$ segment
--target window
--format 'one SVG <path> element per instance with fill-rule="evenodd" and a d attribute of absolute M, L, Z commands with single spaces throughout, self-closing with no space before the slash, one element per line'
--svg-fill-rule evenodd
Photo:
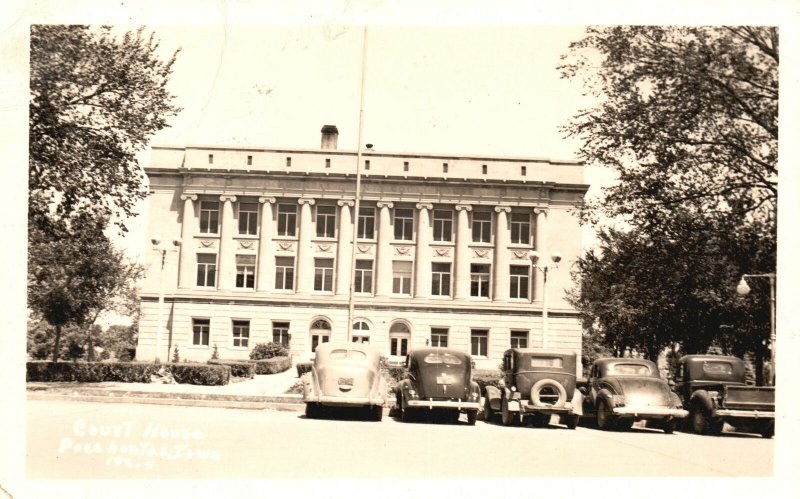
<path fill-rule="evenodd" d="M 471 264 L 471 296 L 476 297 L 489 297 L 490 270 L 490 265 L 475 264 Z"/>
<path fill-rule="evenodd" d="M 448 347 L 448 328 L 431 328 L 431 339 L 430 343 L 432 347 Z"/>
<path fill-rule="evenodd" d="M 253 289 L 255 288 L 254 280 L 255 274 L 255 255 L 236 255 L 237 272 L 236 277 L 236 282 L 235 284 L 236 288 Z"/>
<path fill-rule="evenodd" d="M 521 176 L 526 176 L 527 172 L 527 170 L 526 166 L 521 166 Z"/>
<path fill-rule="evenodd" d="M 434 210 L 433 219 L 433 237 L 434 241 L 452 241 L 452 210 Z"/>
<path fill-rule="evenodd" d="M 357 343 L 369 343 L 369 327 L 367 323 L 362 321 L 358 321 L 353 324 L 353 331 L 352 342 Z"/>
<path fill-rule="evenodd" d="M 331 332 L 331 326 L 324 318 L 314 321 L 311 327 L 311 351 L 313 352 L 320 343 L 324 343 L 329 341 Z"/>
<path fill-rule="evenodd" d="M 448 168 L 448 163 L 443 163 L 443 173 L 448 173 L 449 167 Z"/>
<path fill-rule="evenodd" d="M 331 164 L 331 160 L 328 158 L 326 158 L 325 161 L 325 168 L 330 168 Z"/>
<path fill-rule="evenodd" d="M 393 261 L 393 293 L 395 294 L 410 295 L 411 291 L 412 262 L 402 261 Z"/>
<path fill-rule="evenodd" d="M 233 347 L 248 347 L 250 322 L 246 320 L 234 320 L 233 323 Z"/>
<path fill-rule="evenodd" d="M 511 331 L 510 344 L 510 348 L 528 348 L 528 331 Z"/>
<path fill-rule="evenodd" d="M 511 243 L 518 244 L 529 244 L 530 240 L 530 216 L 526 213 L 511 213 Z"/>
<path fill-rule="evenodd" d="M 273 326 L 272 331 L 273 342 L 278 343 L 288 348 L 290 339 L 289 328 L 289 322 L 273 322 Z"/>
<path fill-rule="evenodd" d="M 462 364 L 462 360 L 455 356 L 451 354 L 447 353 L 430 353 L 423 358 L 423 362 L 427 364 L 437 364 L 454 365 L 458 365 Z"/>
<path fill-rule="evenodd" d="M 375 225 L 375 210 L 371 207 L 359 207 L 359 212 L 357 234 L 358 239 L 374 239 Z"/>
<path fill-rule="evenodd" d="M 413 240 L 413 209 L 394 209 L 394 232 L 395 240 Z"/>
<path fill-rule="evenodd" d="M 372 293 L 373 273 L 373 260 L 357 260 L 356 263 L 354 289 L 354 291 L 358 293 Z"/>
<path fill-rule="evenodd" d="M 409 162 L 405 161 L 407 162 L 404 162 L 404 171 L 409 171 Z"/>
<path fill-rule="evenodd" d="M 215 287 L 216 265 L 216 254 L 201 254 L 197 254 L 197 278 L 196 285 L 204 287 Z"/>
<path fill-rule="evenodd" d="M 471 354 L 474 356 L 488 356 L 488 330 L 472 330 L 471 335 Z"/>
<path fill-rule="evenodd" d="M 294 281 L 294 257 L 276 257 L 276 273 L 275 290 L 292 290 Z"/>
<path fill-rule="evenodd" d="M 473 242 L 491 242 L 491 219 L 492 217 L 491 212 L 485 211 L 474 211 L 472 217 L 473 221 L 472 226 L 472 238 Z"/>
<path fill-rule="evenodd" d="M 486 164 L 483 164 L 482 167 L 482 174 L 485 175 L 488 173 L 488 168 Z"/>
<path fill-rule="evenodd" d="M 408 352 L 408 345 L 410 338 L 410 331 L 407 325 L 403 323 L 394 323 L 390 329 L 390 355 L 397 356 L 406 356 Z"/>
<path fill-rule="evenodd" d="M 370 170 L 370 160 L 365 160 L 364 166 L 365 164 L 365 170 Z"/>
<path fill-rule="evenodd" d="M 531 367 L 536 368 L 563 368 L 563 358 L 559 357 L 532 357 L 531 360 Z M 650 369 L 647 369 L 648 374 Z"/>
<path fill-rule="evenodd" d="M 286 167 L 291 167 L 291 161 L 292 161 L 291 157 L 286 157 Z"/>
<path fill-rule="evenodd" d="M 439 296 L 450 296 L 450 263 L 432 263 L 432 295 Z"/>
<path fill-rule="evenodd" d="M 258 210 L 259 206 L 258 203 L 239 203 L 239 234 L 248 235 L 257 235 L 258 219 Z"/>
<path fill-rule="evenodd" d="M 252 155 L 248 155 L 247 158 L 247 165 L 250 166 L 252 165 L 253 156 Z"/>
<path fill-rule="evenodd" d="M 510 268 L 510 298 L 519 299 L 528 299 L 529 295 L 529 266 L 518 266 L 512 265 Z"/>
<path fill-rule="evenodd" d="M 219 202 L 201 201 L 200 206 L 200 233 L 207 234 L 215 234 L 218 232 L 219 218 Z"/>
<path fill-rule="evenodd" d="M 315 258 L 315 267 L 314 290 L 317 291 L 332 291 L 333 275 L 333 259 L 321 258 Z"/>
<path fill-rule="evenodd" d="M 278 204 L 278 236 L 295 236 L 296 231 L 297 211 L 297 206 L 292 204 Z"/>
<path fill-rule="evenodd" d="M 331 238 L 335 237 L 336 211 L 336 207 L 328 205 L 318 205 L 316 208 L 316 237 L 322 237 Z"/>
<path fill-rule="evenodd" d="M 193 329 L 193 345 L 205 346 L 209 346 L 210 326 L 210 319 L 192 319 Z"/>
<path fill-rule="evenodd" d="M 214 155 L 212 154 L 208 154 L 208 162 L 209 164 L 213 164 L 214 160 Z"/>

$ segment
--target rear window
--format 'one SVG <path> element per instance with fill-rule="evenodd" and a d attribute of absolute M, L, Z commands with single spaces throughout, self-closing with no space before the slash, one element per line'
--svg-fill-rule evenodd
<path fill-rule="evenodd" d="M 354 359 L 361 360 L 366 359 L 366 353 L 362 351 L 356 350 L 336 349 L 331 351 L 329 358 L 333 360 L 346 359 Z"/>
<path fill-rule="evenodd" d="M 531 367 L 536 368 L 548 367 L 557 368 L 563 368 L 563 358 L 559 357 L 532 357 L 531 360 Z"/>
<path fill-rule="evenodd" d="M 608 374 L 613 375 L 633 375 L 648 376 L 652 374 L 650 367 L 646 365 L 636 364 L 629 364 L 626 363 L 622 364 L 614 364 L 609 366 Z"/>
<path fill-rule="evenodd" d="M 423 361 L 427 364 L 440 364 L 457 365 L 462 364 L 462 360 L 448 353 L 430 353 L 424 357 Z"/>
<path fill-rule="evenodd" d="M 703 373 L 714 376 L 725 375 L 733 375 L 733 368 L 731 364 L 727 362 L 713 361 L 706 361 L 702 363 Z"/>

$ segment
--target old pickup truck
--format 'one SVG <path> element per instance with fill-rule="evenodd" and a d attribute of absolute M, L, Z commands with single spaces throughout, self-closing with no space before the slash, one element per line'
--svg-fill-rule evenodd
<path fill-rule="evenodd" d="M 771 438 L 774 434 L 774 422 L 775 412 L 774 387 L 759 387 L 746 385 L 744 362 L 736 357 L 713 355 L 687 355 L 679 359 L 675 376 L 675 389 L 690 412 L 688 423 L 691 430 L 698 434 L 719 435 L 726 422 L 738 431 L 759 433 L 766 438 Z"/>

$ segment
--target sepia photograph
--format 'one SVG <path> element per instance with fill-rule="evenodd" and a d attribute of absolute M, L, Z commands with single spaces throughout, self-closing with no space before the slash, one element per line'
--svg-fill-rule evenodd
<path fill-rule="evenodd" d="M 498 12 L 487 3 L 199 1 L 105 6 L 74 0 L 67 2 L 18 2 L 3 34 L 4 121 L 12 124 L 2 141 L 18 171 L 7 179 L 6 311 L 10 328 L 1 350 L 11 434 L 0 474 L 3 497 L 20 497 L 254 493 L 252 482 L 279 496 L 483 495 L 497 487 L 570 498 L 582 493 L 672 496 L 691 483 L 715 496 L 769 491 L 780 497 L 792 481 L 797 402 L 792 393 L 797 330 L 791 318 L 796 267 L 791 260 L 798 209 L 796 200 L 797 8 L 790 2 L 734 2 L 731 13 L 715 13 L 715 2 L 700 2 L 693 18 L 662 5 L 654 15 L 630 15 L 622 1 L 541 9 L 511 1 Z"/>

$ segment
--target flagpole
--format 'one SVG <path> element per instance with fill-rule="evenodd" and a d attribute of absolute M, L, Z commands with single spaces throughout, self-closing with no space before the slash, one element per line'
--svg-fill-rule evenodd
<path fill-rule="evenodd" d="M 353 333 L 354 305 L 355 276 L 356 272 L 356 243 L 358 232 L 358 225 L 360 205 L 362 142 L 364 107 L 364 96 L 366 65 L 367 43 L 367 27 L 365 24 L 363 36 L 361 70 L 360 97 L 359 119 L 357 151 L 356 168 L 356 185 L 354 211 L 352 218 L 353 226 L 351 246 L 351 257 L 349 298 L 348 321 L 348 341 L 352 341 Z"/>

